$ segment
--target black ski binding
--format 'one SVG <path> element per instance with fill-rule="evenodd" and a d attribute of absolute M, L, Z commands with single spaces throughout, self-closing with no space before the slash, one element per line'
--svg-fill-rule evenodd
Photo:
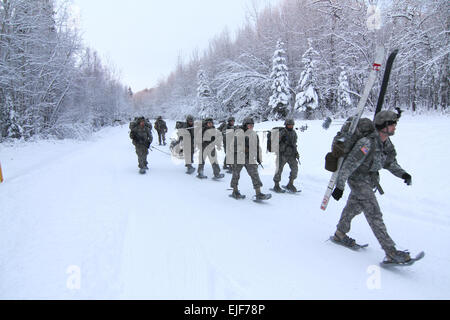
<path fill-rule="evenodd" d="M 257 197 L 255 194 L 252 198 L 253 201 L 257 203 L 261 203 L 265 201 L 265 200 L 269 200 L 272 196 L 270 193 L 269 194 L 265 194 L 263 198 L 257 198 Z"/>
<path fill-rule="evenodd" d="M 368 244 L 360 244 L 356 243 L 352 246 L 348 246 L 343 243 L 343 242 L 335 240 L 334 236 L 332 236 L 328 239 L 334 243 L 350 249 L 356 251 L 360 250 L 360 249 L 368 247 Z"/>

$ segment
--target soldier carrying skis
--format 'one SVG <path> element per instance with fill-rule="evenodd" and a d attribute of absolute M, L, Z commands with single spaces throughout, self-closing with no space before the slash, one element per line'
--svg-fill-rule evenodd
<path fill-rule="evenodd" d="M 342 196 L 346 181 L 351 190 L 347 203 L 343 210 L 333 239 L 349 247 L 355 246 L 356 241 L 346 235 L 350 230 L 351 220 L 363 211 L 370 226 L 386 255 L 385 262 L 404 263 L 412 260 L 408 252 L 396 250 L 394 242 L 388 234 L 383 220 L 381 211 L 374 192 L 378 189 L 382 193 L 379 181 L 379 170 L 386 169 L 396 176 L 404 180 L 407 185 L 411 185 L 412 178 L 397 162 L 395 149 L 389 137 L 394 135 L 400 114 L 390 111 L 382 111 L 375 115 L 375 128 L 372 133 L 358 140 L 348 154 L 343 163 L 332 197 L 338 201 Z"/>
<path fill-rule="evenodd" d="M 132 140 L 132 142 L 135 147 L 138 158 L 138 162 L 139 172 L 143 175 L 148 169 L 148 164 L 147 159 L 148 151 L 153 139 L 151 131 L 151 124 L 143 117 L 139 117 L 130 123 L 130 137 Z"/>

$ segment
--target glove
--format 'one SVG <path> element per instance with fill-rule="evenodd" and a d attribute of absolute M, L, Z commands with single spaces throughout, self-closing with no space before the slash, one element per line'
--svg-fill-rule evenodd
<path fill-rule="evenodd" d="M 412 183 L 412 178 L 410 174 L 406 173 L 404 173 L 401 178 L 405 180 L 404 181 L 407 185 L 411 185 Z"/>
<path fill-rule="evenodd" d="M 300 153 L 296 152 L 296 156 L 295 154 L 297 161 L 300 157 L 299 154 Z"/>
<path fill-rule="evenodd" d="M 339 189 L 340 188 L 335 188 L 332 194 L 332 197 L 337 201 L 339 201 L 343 194 L 343 190 Z"/>

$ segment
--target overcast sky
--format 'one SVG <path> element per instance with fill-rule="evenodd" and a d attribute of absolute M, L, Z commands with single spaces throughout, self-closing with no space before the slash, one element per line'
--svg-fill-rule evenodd
<path fill-rule="evenodd" d="M 180 51 L 187 60 L 194 49 L 198 48 L 201 53 L 208 46 L 209 40 L 223 31 L 226 26 L 233 37 L 234 31 L 244 24 L 247 11 L 255 3 L 260 8 L 269 3 L 275 4 L 279 0 L 126 0 L 72 0 L 75 11 L 80 17 L 79 22 L 85 44 L 98 51 L 104 62 L 110 61 L 119 72 L 123 83 L 132 87 L 134 92 L 155 86 L 158 80 L 166 77 L 175 67 Z"/>

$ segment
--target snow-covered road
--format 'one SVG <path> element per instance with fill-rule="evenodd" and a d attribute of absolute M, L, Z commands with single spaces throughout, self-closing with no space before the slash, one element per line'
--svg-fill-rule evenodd
<path fill-rule="evenodd" d="M 323 168 L 323 159 L 339 126 L 335 124 L 327 131 L 323 130 L 320 121 L 308 121 L 308 131 L 298 133 L 302 164 L 297 184 L 303 191 L 298 195 L 274 195 L 267 203 L 257 204 L 248 199 L 237 201 L 228 197 L 230 177 L 227 173 L 223 181 L 203 180 L 185 174 L 183 165 L 166 154 L 155 150 L 149 154 L 149 172 L 145 175 L 137 174 L 137 158 L 129 138 L 127 126 L 109 128 L 101 131 L 88 141 L 44 141 L 0 146 L 0 158 L 5 180 L 0 186 L 0 299 L 101 299 L 105 298 L 138 299 L 450 299 L 450 212 L 447 201 L 449 193 L 447 164 L 450 160 L 449 119 L 427 116 L 402 118 L 393 141 L 398 151 L 398 161 L 414 177 L 411 188 L 387 172 L 382 172 L 382 184 L 386 194 L 378 197 L 388 230 L 400 249 L 408 248 L 411 252 L 426 251 L 426 257 L 412 267 L 385 269 L 377 268 L 384 255 L 362 214 L 353 221 L 351 235 L 362 243 L 369 243 L 369 248 L 360 252 L 354 252 L 326 241 L 334 230 L 349 191 L 340 202 L 332 202 L 324 213 L 319 208 L 329 175 Z M 264 169 L 261 173 L 264 193 L 271 187 L 274 167 L 273 155 L 264 154 Z M 239 188 L 249 198 L 253 193 L 249 177 L 243 171 Z M 267 129 L 280 123 L 257 124 L 256 129 Z M 212 176 L 211 166 L 207 163 L 205 174 Z M 289 172 L 286 168 L 283 175 L 285 183 Z M 168 146 L 155 146 L 168 152 Z"/>

